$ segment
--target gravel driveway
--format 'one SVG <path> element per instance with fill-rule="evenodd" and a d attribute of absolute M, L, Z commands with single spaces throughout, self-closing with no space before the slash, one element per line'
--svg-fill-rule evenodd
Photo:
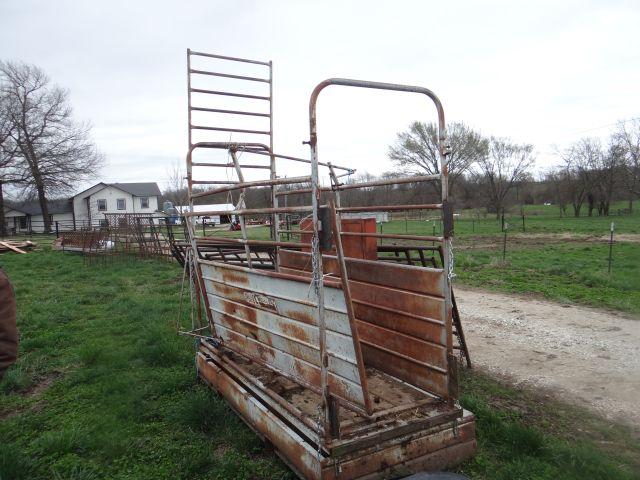
<path fill-rule="evenodd" d="M 455 285 L 455 291 L 473 363 L 481 368 L 508 378 L 517 384 L 553 392 L 560 400 L 586 407 L 610 419 L 624 422 L 640 429 L 640 320 L 618 313 L 583 307 L 565 305 L 526 297 L 465 289 Z"/>

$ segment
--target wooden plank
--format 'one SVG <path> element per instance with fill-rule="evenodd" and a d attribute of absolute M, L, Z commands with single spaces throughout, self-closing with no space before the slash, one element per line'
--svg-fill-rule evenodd
<path fill-rule="evenodd" d="M 12 245 L 8 242 L 4 242 L 0 241 L 0 246 L 3 246 L 7 248 L 8 249 L 20 254 L 26 254 L 27 252 L 19 248 Z"/>

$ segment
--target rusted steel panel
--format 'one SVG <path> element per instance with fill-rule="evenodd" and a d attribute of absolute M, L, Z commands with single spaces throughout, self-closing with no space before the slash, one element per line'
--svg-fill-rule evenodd
<path fill-rule="evenodd" d="M 209 278 L 205 278 L 207 287 L 211 295 L 222 297 L 234 302 L 269 312 L 273 312 L 308 325 L 317 325 L 317 320 L 314 315 L 315 309 L 314 305 L 309 305 L 273 295 L 269 297 L 257 292 L 243 288 L 227 285 L 223 283 L 214 281 Z M 349 325 L 344 323 L 344 313 L 326 309 L 326 315 L 327 329 L 339 333 L 350 335 Z"/>
<path fill-rule="evenodd" d="M 426 317 L 437 320 L 443 320 L 445 317 L 445 304 L 442 298 L 423 295 L 392 288 L 385 287 L 378 285 L 369 284 L 364 282 L 352 281 L 350 284 L 354 300 L 365 302 L 372 305 L 376 304 L 385 307 L 398 311 L 420 316 Z"/>
<path fill-rule="evenodd" d="M 267 298 L 274 297 L 291 300 L 296 303 L 315 306 L 317 301 L 313 289 L 309 289 L 309 284 L 299 277 L 293 277 L 285 278 L 285 276 L 276 274 L 272 272 L 263 272 L 237 267 L 233 267 L 225 264 L 201 261 L 203 276 L 215 281 L 246 289 L 263 295 Z M 341 290 L 336 288 L 327 288 L 325 294 L 325 309 L 330 309 L 339 312 L 346 313 L 346 308 L 344 302 L 344 297 Z"/>
<path fill-rule="evenodd" d="M 362 347 L 363 355 L 365 359 L 365 365 L 374 367 L 384 372 L 396 377 L 404 380 L 411 384 L 441 397 L 446 397 L 449 393 L 447 375 L 424 367 L 419 367 L 413 363 L 399 356 L 397 352 L 385 351 L 363 343 Z"/>
<path fill-rule="evenodd" d="M 436 296 L 444 297 L 444 282 L 442 269 L 428 268 L 414 266 L 389 264 L 373 261 L 349 258 L 345 258 L 348 276 L 350 280 L 363 281 L 408 291 Z M 288 267 L 293 269 L 311 271 L 310 255 L 307 253 L 281 249 L 279 253 L 281 266 Z M 325 273 L 331 272 L 334 276 L 339 276 L 339 270 L 337 264 L 336 257 L 328 255 L 323 255 L 323 262 Z"/>
<path fill-rule="evenodd" d="M 420 339 L 362 321 L 357 321 L 358 331 L 362 342 L 373 347 L 377 347 L 382 348 L 388 351 L 397 352 L 408 358 L 417 366 L 424 364 L 439 368 L 442 373 L 446 373 L 447 369 L 447 357 L 446 346 L 424 341 Z"/>
<path fill-rule="evenodd" d="M 380 306 L 365 304 L 354 300 L 355 311 L 357 319 L 365 319 L 368 323 L 392 330 L 402 334 L 409 335 L 430 342 L 446 346 L 446 332 L 444 328 L 444 322 L 432 320 L 424 317 L 407 315 L 407 312 L 399 312 L 389 308 L 383 308 Z"/>
<path fill-rule="evenodd" d="M 276 275 L 260 275 L 251 270 L 238 269 L 221 264 L 203 263 L 202 268 L 215 328 L 227 348 L 249 357 L 316 391 L 321 391 L 321 382 L 318 374 L 321 368 L 318 330 L 315 326 L 316 318 L 309 310 L 313 311 L 314 300 L 306 300 L 312 295 L 306 282 L 293 280 Z M 337 323 L 347 324 L 345 334 L 327 330 L 328 378 L 331 393 L 348 404 L 361 407 L 367 404 L 364 392 L 366 377 L 359 371 L 352 337 L 345 311 L 346 307 L 341 290 L 327 287 L 325 295 L 327 308 L 332 308 Z M 290 310 L 282 312 L 278 311 L 278 303 L 284 296 L 289 303 Z M 244 297 L 241 303 L 229 299 L 229 291 L 245 287 L 245 291 L 235 293 L 234 298 Z M 219 293 L 221 286 L 225 293 Z"/>
<path fill-rule="evenodd" d="M 223 340 L 225 347 L 229 348 L 292 379 L 317 393 L 321 392 L 320 385 L 320 371 L 319 367 L 250 337 L 245 336 L 232 330 L 218 326 L 219 334 Z M 360 384 L 348 380 L 332 370 L 337 368 L 335 362 L 329 362 L 328 382 L 333 395 L 343 400 L 344 404 L 361 412 L 364 404 L 364 398 Z"/>
<path fill-rule="evenodd" d="M 255 323 L 227 313 L 218 312 L 213 308 L 216 329 L 223 328 L 230 330 L 263 343 L 283 352 L 318 366 L 320 365 L 317 337 L 317 329 L 312 329 L 308 333 L 303 330 L 296 332 L 297 326 L 293 324 L 284 322 L 274 323 L 275 329 L 264 328 L 264 325 L 269 325 L 269 316 L 273 320 L 274 316 L 266 312 L 257 315 Z M 353 358 L 347 358 L 352 352 L 349 337 L 332 332 L 328 332 L 328 344 L 332 346 L 329 350 L 329 369 L 336 374 L 354 383 L 359 383 L 359 374 Z M 288 336 L 281 332 L 288 330 L 293 333 Z M 277 329 L 277 325 L 286 326 L 284 330 Z M 298 335 L 307 336 L 306 340 L 300 339 Z M 334 351 L 333 347 L 340 351 Z M 233 349 L 231 345 L 226 346 Z"/>
<path fill-rule="evenodd" d="M 377 242 L 375 238 L 353 236 L 342 238 L 345 260 L 348 258 L 358 258 L 370 260 L 377 260 Z M 363 219 L 341 219 L 341 232 L 376 233 L 376 223 L 375 218 L 367 218 Z"/>
<path fill-rule="evenodd" d="M 214 312 L 214 321 L 246 335 L 255 337 L 261 332 L 280 337 L 308 348 L 313 352 L 304 359 L 313 363 L 318 361 L 317 347 L 318 343 L 318 332 L 314 325 L 299 321 L 295 318 L 289 318 L 285 315 L 280 315 L 268 311 L 264 311 L 213 295 L 209 295 L 211 308 Z M 355 358 L 351 356 L 353 350 L 350 346 L 350 336 L 331 331 L 327 334 L 331 336 L 329 354 L 350 363 L 355 363 Z M 358 380 L 354 377 L 353 382 Z M 271 345 L 280 348 L 273 344 Z"/>
<path fill-rule="evenodd" d="M 256 400 L 241 386 L 230 378 L 214 365 L 208 362 L 202 354 L 197 354 L 197 361 L 198 370 L 203 377 L 223 395 L 232 406 L 251 426 L 263 435 L 284 455 L 289 463 L 293 465 L 298 473 L 309 479 L 321 479 L 320 463 L 317 458 L 317 454 L 308 443 L 280 420 L 270 411 Z"/>
<path fill-rule="evenodd" d="M 441 270 L 431 269 L 424 275 L 426 269 L 417 267 L 402 268 L 398 265 L 383 264 L 386 268 L 382 274 L 370 267 L 369 263 L 377 263 L 376 267 L 381 268 L 381 263 L 347 259 L 349 281 L 365 365 L 374 367 L 439 396 L 447 397 L 452 393 L 447 356 L 447 334 L 444 318 L 445 312 L 443 294 L 444 281 Z M 307 274 L 309 255 L 302 252 L 282 251 L 281 264 L 287 272 Z M 324 255 L 323 260 L 327 271 L 336 272 L 337 267 L 336 257 Z M 407 278 L 414 280 L 410 290 L 386 287 L 385 281 L 405 287 Z M 420 291 L 437 292 L 437 296 L 419 293 Z M 426 286 L 417 286 L 419 281 L 427 279 Z"/>
<path fill-rule="evenodd" d="M 452 422 L 443 425 L 386 442 L 381 442 L 373 448 L 355 451 L 346 458 L 342 457 L 338 463 L 340 472 L 336 475 L 336 469 L 329 466 L 323 467 L 323 479 L 355 479 L 365 477 L 370 474 L 377 474 L 372 478 L 388 478 L 392 472 L 394 477 L 401 472 L 405 474 L 416 472 L 415 467 L 409 470 L 401 470 L 403 464 L 410 464 L 418 461 L 426 455 L 433 455 L 437 452 L 441 452 L 444 456 L 448 456 L 448 448 L 457 445 L 471 443 L 472 450 L 475 450 L 475 424 L 472 416 L 461 419 L 456 427 L 457 433 L 455 435 Z"/>

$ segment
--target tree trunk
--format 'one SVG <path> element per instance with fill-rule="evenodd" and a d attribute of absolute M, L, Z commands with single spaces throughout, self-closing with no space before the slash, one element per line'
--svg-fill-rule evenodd
<path fill-rule="evenodd" d="M 40 178 L 36 178 L 38 198 L 43 218 L 44 226 L 44 233 L 51 233 L 51 223 L 48 210 L 48 206 L 46 202 L 46 198 L 45 191 Z"/>
<path fill-rule="evenodd" d="M 4 237 L 3 238 L 7 235 L 5 221 L 6 221 L 5 217 L 4 206 L 3 187 L 3 184 L 0 180 L 0 237 Z"/>
<path fill-rule="evenodd" d="M 579 217 L 580 216 L 581 204 L 573 204 L 574 214 L 575 217 Z"/>

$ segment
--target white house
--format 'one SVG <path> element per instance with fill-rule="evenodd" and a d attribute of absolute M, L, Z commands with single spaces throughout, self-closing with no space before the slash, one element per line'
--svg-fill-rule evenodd
<path fill-rule="evenodd" d="M 152 214 L 159 211 L 159 198 L 162 194 L 156 182 L 129 183 L 117 183 L 109 184 L 101 182 L 83 191 L 68 199 L 51 200 L 47 202 L 51 223 L 54 230 L 57 222 L 59 231 L 71 230 L 91 225 L 96 226 L 105 220 L 104 213 L 139 213 Z M 5 220 L 7 231 L 16 233 L 27 232 L 34 232 L 39 233 L 44 231 L 44 221 L 38 200 L 20 203 L 5 202 Z"/>
<path fill-rule="evenodd" d="M 73 210 L 76 221 L 81 224 L 96 224 L 105 219 L 104 213 L 145 213 L 152 214 L 159 211 L 159 198 L 162 194 L 156 182 L 143 182 L 141 183 L 100 183 L 75 195 L 72 199 L 73 203 Z"/>

